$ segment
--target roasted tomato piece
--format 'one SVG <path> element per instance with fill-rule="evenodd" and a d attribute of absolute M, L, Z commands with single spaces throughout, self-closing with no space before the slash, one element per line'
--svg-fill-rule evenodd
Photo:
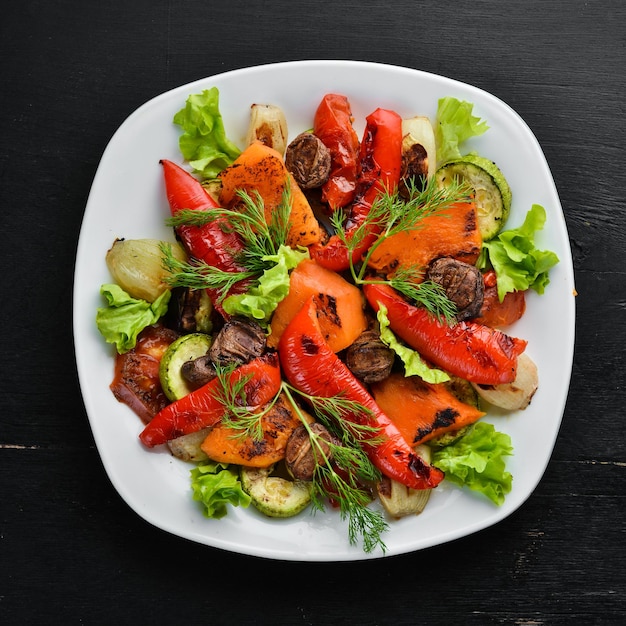
<path fill-rule="evenodd" d="M 495 272 L 491 270 L 484 274 L 484 288 L 483 303 L 479 315 L 474 321 L 493 328 L 498 328 L 505 327 L 512 324 L 521 318 L 525 311 L 525 291 L 508 292 L 501 303 L 499 300 L 497 290 L 497 281 Z"/>
<path fill-rule="evenodd" d="M 174 331 L 160 325 L 154 325 L 145 328 L 139 335 L 135 347 L 129 351 L 116 357 L 115 372 L 114 378 L 110 388 L 118 401 L 126 404 L 146 423 L 169 403 L 161 387 L 159 376 L 159 366 L 161 358 L 167 348 L 179 335 Z"/>

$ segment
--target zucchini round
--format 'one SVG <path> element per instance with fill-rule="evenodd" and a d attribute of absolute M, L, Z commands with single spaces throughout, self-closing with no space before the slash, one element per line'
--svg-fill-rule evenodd
<path fill-rule="evenodd" d="M 311 502 L 310 482 L 288 480 L 271 474 L 273 468 L 262 468 L 240 467 L 240 478 L 243 490 L 251 497 L 252 504 L 262 513 L 270 517 L 283 518 L 295 516 L 307 507 Z"/>
<path fill-rule="evenodd" d="M 436 180 L 439 186 L 445 186 L 448 181 L 457 180 L 469 184 L 474 191 L 475 200 L 479 230 L 484 241 L 490 240 L 500 232 L 509 215 L 511 206 L 512 194 L 505 177 L 494 162 L 474 154 L 470 154 L 441 166 L 436 173 Z"/>
<path fill-rule="evenodd" d="M 168 346 L 160 362 L 159 373 L 161 385 L 166 396 L 170 401 L 175 401 L 185 396 L 191 392 L 191 388 L 181 374 L 181 369 L 184 363 L 206 355 L 213 341 L 209 335 L 202 333 L 192 333 L 181 336 Z"/>

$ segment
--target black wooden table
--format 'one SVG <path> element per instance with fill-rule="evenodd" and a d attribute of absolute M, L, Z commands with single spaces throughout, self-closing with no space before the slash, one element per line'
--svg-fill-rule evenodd
<path fill-rule="evenodd" d="M 2 243 L 2 409 L 0 413 L 0 623 L 7 624 L 209 623 L 214 624 L 619 624 L 626 613 L 624 494 L 626 451 L 624 443 L 626 273 L 621 259 L 626 249 L 625 161 L 626 5 L 620 0 L 489 1 L 459 2 L 301 2 L 115 0 L 99 3 L 30 0 L 4 7 L 0 21 L 0 212 Z M 102 152 L 117 127 L 137 107 L 157 94 L 204 76 L 256 64 L 305 59 L 354 59 L 395 64 L 428 71 L 473 84 L 505 100 L 524 118 L 542 145 L 559 191 L 570 236 L 577 286 L 577 335 L 571 388 L 558 441 L 542 482 L 522 508 L 496 526 L 448 544 L 399 557 L 354 563 L 320 564 L 269 561 L 206 548 L 155 529 L 130 510 L 110 484 L 94 444 L 78 386 L 72 336 L 72 282 L 77 241 L 86 200 Z"/>

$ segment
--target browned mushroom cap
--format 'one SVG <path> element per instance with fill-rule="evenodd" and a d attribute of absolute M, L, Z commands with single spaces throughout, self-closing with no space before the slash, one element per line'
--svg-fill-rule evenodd
<path fill-rule="evenodd" d="M 199 388 L 217 376 L 216 371 L 209 355 L 207 354 L 190 361 L 185 362 L 181 367 L 181 375 L 189 384 L 194 389 Z"/>
<path fill-rule="evenodd" d="M 291 435 L 287 443 L 285 454 L 285 462 L 290 473 L 296 480 L 311 481 L 317 466 L 326 464 L 331 458 L 330 448 L 327 442 L 332 441 L 332 435 L 321 423 L 315 422 L 310 424 L 308 429 L 303 425 L 298 426 Z M 316 438 L 321 451 L 312 445 L 309 429 Z"/>
<path fill-rule="evenodd" d="M 365 330 L 346 351 L 345 360 L 347 366 L 357 378 L 368 384 L 381 381 L 388 377 L 394 363 L 394 352 L 383 343 L 378 333 L 373 330 Z"/>
<path fill-rule="evenodd" d="M 216 336 L 208 354 L 214 363 L 222 365 L 233 364 L 244 364 L 261 355 L 266 348 L 266 337 L 264 329 L 252 320 L 235 318 L 228 321 Z"/>
<path fill-rule="evenodd" d="M 459 321 L 478 316 L 482 306 L 484 294 L 484 284 L 481 273 L 475 266 L 447 257 L 442 257 L 432 262 L 425 278 L 441 285 L 444 289 L 448 298 L 455 303 L 457 310 L 457 317 Z"/>
<path fill-rule="evenodd" d="M 318 137 L 311 133 L 305 132 L 299 135 L 288 145 L 285 155 L 285 165 L 301 188 L 306 189 L 319 187 L 327 181 L 330 173 L 331 163 L 330 152 Z"/>

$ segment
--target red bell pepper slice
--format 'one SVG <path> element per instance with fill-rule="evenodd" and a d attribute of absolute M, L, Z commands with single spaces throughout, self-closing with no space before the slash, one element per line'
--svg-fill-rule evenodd
<path fill-rule="evenodd" d="M 336 94 L 326 94 L 315 112 L 313 132 L 328 149 L 331 155 L 331 172 L 328 180 L 322 187 L 322 200 L 328 204 L 332 210 L 348 205 L 354 198 L 356 191 L 356 185 L 358 170 L 359 139 L 352 126 L 352 117 L 351 108 L 348 100 L 345 96 Z"/>
<path fill-rule="evenodd" d="M 386 190 L 393 190 L 399 182 L 401 169 L 402 147 L 402 121 L 399 115 L 393 111 L 379 108 L 366 118 L 366 126 L 361 146 L 359 159 L 360 167 L 356 198 L 351 208 L 346 228 L 346 235 L 349 240 L 353 233 L 365 220 L 377 195 Z M 315 244 L 309 248 L 312 257 L 322 266 L 338 272 L 348 269 L 350 261 L 347 247 L 337 235 L 332 235 L 325 244 Z M 362 242 L 352 253 L 352 263 L 358 263 L 363 255 L 375 240 L 378 233 L 373 226 Z"/>
<path fill-rule="evenodd" d="M 413 306 L 391 287 L 383 284 L 364 284 L 363 289 L 364 295 L 372 308 L 377 312 L 381 304 L 385 306 L 391 329 L 410 346 L 435 365 L 454 375 L 475 383 L 485 385 L 494 385 L 513 382 L 516 376 L 517 358 L 524 350 L 527 344 L 525 340 L 512 337 L 498 330 L 470 321 L 464 321 L 450 326 L 444 321 L 440 321 L 422 307 Z"/>
<path fill-rule="evenodd" d="M 146 446 L 151 447 L 165 443 L 177 437 L 214 425 L 220 421 L 226 410 L 220 399 L 223 389 L 220 379 L 216 378 L 186 396 L 170 404 L 156 414 L 140 434 L 140 439 Z M 245 401 L 251 407 L 263 406 L 273 399 L 280 389 L 281 379 L 278 356 L 274 353 L 267 354 L 237 368 L 228 376 L 227 383 L 231 385 L 240 380 L 251 377 L 244 385 Z"/>
<path fill-rule="evenodd" d="M 237 262 L 236 256 L 243 251 L 243 245 L 237 234 L 232 231 L 224 220 L 218 219 L 202 226 L 183 225 L 176 228 L 176 232 L 189 256 L 200 260 L 211 266 L 227 272 L 246 272 L 245 268 Z M 163 168 L 166 191 L 172 217 L 184 209 L 201 211 L 215 208 L 219 206 L 205 190 L 198 180 L 182 168 L 169 160 L 160 160 Z M 219 304 L 221 298 L 217 289 L 206 289 L 212 302 L 224 317 L 228 317 Z M 248 281 L 240 281 L 231 288 L 227 295 L 245 292 L 249 286 Z"/>
<path fill-rule="evenodd" d="M 287 380 L 296 388 L 305 393 L 319 397 L 332 397 L 340 395 L 365 407 L 368 411 L 352 413 L 344 417 L 356 424 L 364 424 L 376 427 L 370 437 L 382 439 L 380 443 L 364 444 L 364 449 L 374 465 L 387 476 L 411 488 L 422 489 L 435 487 L 444 477 L 442 472 L 423 461 L 408 444 L 393 423 L 381 410 L 368 392 L 345 365 L 329 347 L 320 330 L 314 298 L 310 298 L 289 324 L 281 337 L 278 349 L 283 372 Z"/>

